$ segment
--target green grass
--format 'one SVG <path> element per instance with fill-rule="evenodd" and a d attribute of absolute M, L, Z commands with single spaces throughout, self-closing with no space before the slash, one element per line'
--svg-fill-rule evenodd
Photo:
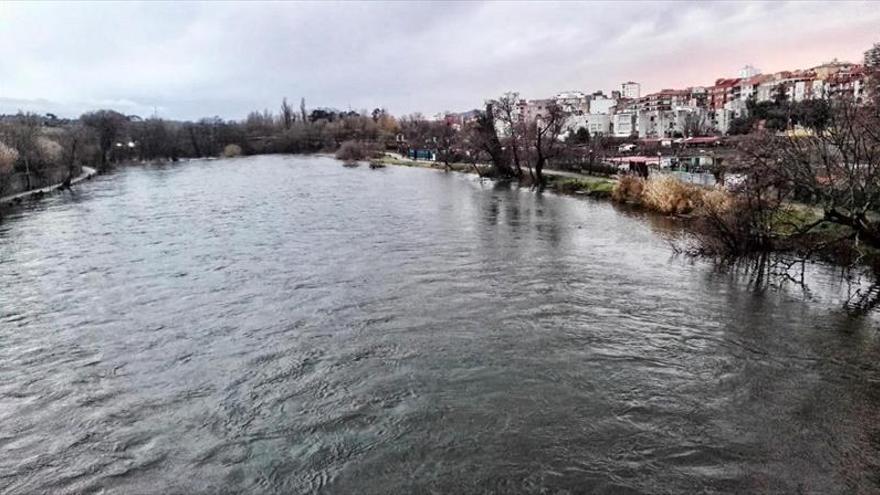
<path fill-rule="evenodd" d="M 546 176 L 548 186 L 564 194 L 583 194 L 600 197 L 610 196 L 614 186 L 614 181 L 609 179 L 595 177 L 575 178 L 556 176 Z"/>
<path fill-rule="evenodd" d="M 388 165 L 407 166 L 413 166 L 416 164 L 410 160 L 402 160 L 386 155 L 380 158 L 376 158 L 369 160 L 372 161 L 377 162 Z"/>
<path fill-rule="evenodd" d="M 820 219 L 823 213 L 819 209 L 803 204 L 786 204 L 775 213 L 771 221 L 772 230 L 781 235 L 786 236 L 794 234 Z M 824 222 L 819 224 L 810 231 L 813 234 L 822 236 L 839 237 L 844 235 L 849 232 L 849 228 L 841 225 L 828 222 Z"/>

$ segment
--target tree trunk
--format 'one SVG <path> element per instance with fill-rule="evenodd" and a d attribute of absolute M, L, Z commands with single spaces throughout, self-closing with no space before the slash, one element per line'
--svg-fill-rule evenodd
<path fill-rule="evenodd" d="M 29 164 L 29 160 L 26 156 L 24 162 L 25 162 L 26 174 L 26 190 L 31 190 L 32 187 L 31 182 L 31 176 Z"/>
<path fill-rule="evenodd" d="M 880 228 L 876 225 L 870 223 L 863 215 L 851 216 L 843 214 L 834 209 L 825 212 L 825 218 L 830 222 L 850 227 L 857 233 L 860 240 L 875 249 L 880 249 Z"/>
<path fill-rule="evenodd" d="M 543 155 L 539 153 L 536 161 L 535 168 L 535 178 L 537 185 L 542 185 L 544 182 L 543 174 L 543 170 L 545 163 L 546 159 Z"/>
<path fill-rule="evenodd" d="M 202 157 L 201 151 L 200 151 L 196 137 L 194 128 L 190 127 L 189 132 L 191 143 L 193 147 L 194 153 L 197 157 Z"/>

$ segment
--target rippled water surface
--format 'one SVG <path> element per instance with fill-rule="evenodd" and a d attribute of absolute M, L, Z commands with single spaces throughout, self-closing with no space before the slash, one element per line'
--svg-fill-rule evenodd
<path fill-rule="evenodd" d="M 257 157 L 126 169 L 14 212 L 0 226 L 0 493 L 766 493 L 878 493 L 880 489 L 880 347 L 875 319 L 850 317 L 840 310 L 839 285 L 830 270 L 816 269 L 809 297 L 797 290 L 753 292 L 741 278 L 671 256 L 657 219 L 625 212 L 610 205 L 478 182 L 475 177 L 418 169 L 347 169 L 327 158 Z"/>

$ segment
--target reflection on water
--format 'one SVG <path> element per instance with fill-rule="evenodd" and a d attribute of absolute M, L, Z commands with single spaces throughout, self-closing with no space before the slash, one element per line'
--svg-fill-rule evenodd
<path fill-rule="evenodd" d="M 835 272 L 817 265 L 808 267 L 810 296 L 798 290 L 754 291 L 743 278 L 701 262 L 674 257 L 662 237 L 667 221 L 612 206 L 478 181 L 475 177 L 407 168 L 349 169 L 324 158 L 259 157 L 123 170 L 81 188 L 75 197 L 57 196 L 13 214 L 0 228 L 0 491 L 7 493 L 325 492 L 329 493 L 512 492 L 692 493 L 697 492 L 869 493 L 880 490 L 880 358 L 875 319 L 840 310 L 847 293 Z"/>

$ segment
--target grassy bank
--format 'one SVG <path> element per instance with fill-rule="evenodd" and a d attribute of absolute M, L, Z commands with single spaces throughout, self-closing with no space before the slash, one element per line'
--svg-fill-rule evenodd
<path fill-rule="evenodd" d="M 580 195 L 584 195 L 597 198 L 610 198 L 617 180 L 607 178 L 587 176 L 579 177 L 571 177 L 556 175 L 547 175 L 546 180 L 546 186 L 551 189 L 561 194 Z"/>
<path fill-rule="evenodd" d="M 610 198 L 616 182 L 614 179 L 577 174 L 577 178 L 570 176 L 575 174 L 559 175 L 553 170 L 545 170 L 545 187 L 560 194 L 579 195 L 601 198 Z M 410 159 L 386 154 L 382 157 L 373 159 L 370 161 L 386 165 L 426 168 L 476 174 L 477 170 L 473 164 L 457 162 L 447 165 L 437 162 Z M 483 172 L 488 172 L 488 166 L 482 165 L 476 165 Z"/>

